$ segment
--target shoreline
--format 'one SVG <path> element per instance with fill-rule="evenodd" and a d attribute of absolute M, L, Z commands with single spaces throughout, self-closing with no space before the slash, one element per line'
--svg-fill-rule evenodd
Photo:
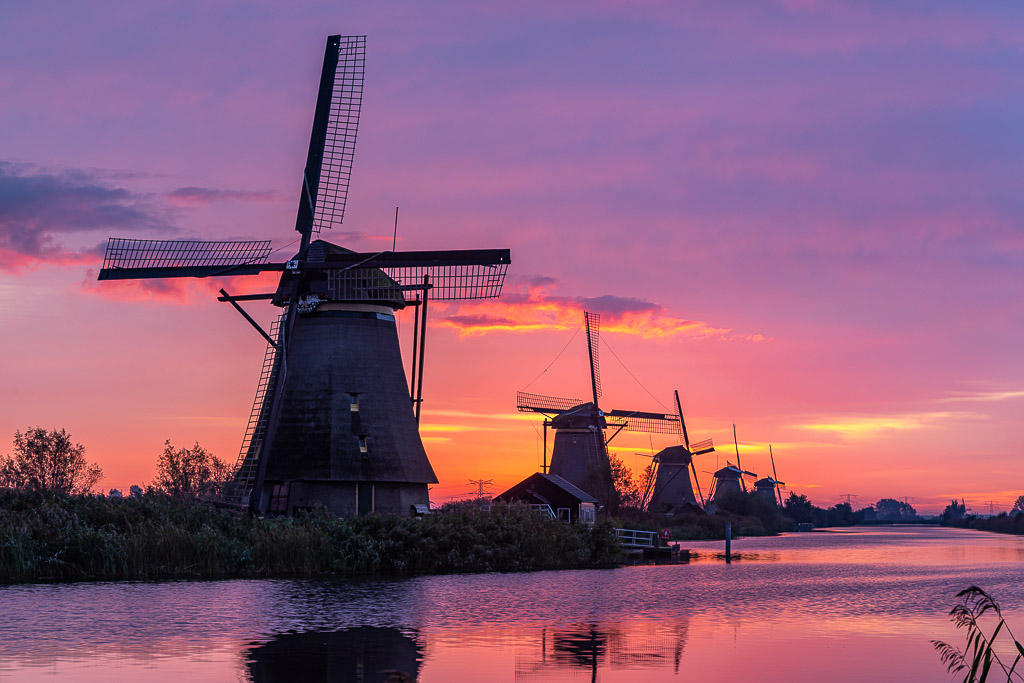
<path fill-rule="evenodd" d="M 0 489 L 0 584 L 44 582 L 245 578 L 322 578 L 360 576 L 401 576 L 498 571 L 508 572 L 559 569 L 604 568 L 620 565 L 621 549 L 611 525 L 606 522 L 592 528 L 544 518 L 526 506 L 500 506 L 486 513 L 468 505 L 420 518 L 378 515 L 356 518 L 335 518 L 321 511 L 298 518 L 258 519 L 196 501 L 182 501 L 157 493 L 119 499 L 34 493 Z"/>

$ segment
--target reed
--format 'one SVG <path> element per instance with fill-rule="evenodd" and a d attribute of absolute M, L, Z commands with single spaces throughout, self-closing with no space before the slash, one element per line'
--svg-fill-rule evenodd
<path fill-rule="evenodd" d="M 381 515 L 338 519 L 321 510 L 300 518 L 258 519 L 195 501 L 184 501 L 153 492 L 121 499 L 50 494 L 0 489 L 0 582 L 28 581 L 256 577 L 309 577 L 366 574 L 411 574 L 579 568 L 616 565 L 620 549 L 609 524 L 593 528 L 547 519 L 522 505 L 496 506 L 491 512 L 464 505 L 420 519 Z"/>
<path fill-rule="evenodd" d="M 950 618 L 958 629 L 966 629 L 967 639 L 964 651 L 940 640 L 932 641 L 949 673 L 964 673 L 963 683 L 985 683 L 993 673 L 998 677 L 1005 675 L 1007 681 L 1024 681 L 1024 676 L 1016 670 L 1024 657 L 1024 647 L 1013 635 L 1002 616 L 998 603 L 988 593 L 976 586 L 971 586 L 957 593 L 958 602 L 950 612 Z M 1000 646 L 1011 643 L 1014 649 L 1009 651 L 1015 657 L 1009 664 L 1004 662 L 997 651 L 997 640 Z M 990 636 L 985 634 L 982 624 L 982 619 L 986 614 L 990 614 L 989 622 L 996 621 Z"/>

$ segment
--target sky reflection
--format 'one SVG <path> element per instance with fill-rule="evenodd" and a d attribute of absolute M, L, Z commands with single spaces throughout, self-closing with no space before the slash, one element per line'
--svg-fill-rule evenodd
<path fill-rule="evenodd" d="M 672 680 L 731 680 L 756 668 L 763 680 L 816 681 L 827 671 L 829 680 L 941 681 L 945 675 L 928 641 L 933 637 L 959 642 L 946 616 L 956 591 L 974 582 L 994 593 L 1012 624 L 1024 623 L 1024 588 L 1019 581 L 1021 538 L 958 530 L 908 527 L 737 540 L 734 547 L 745 558 L 730 565 L 712 558 L 722 543 L 699 544 L 700 560 L 684 565 L 640 566 L 608 570 L 419 577 L 399 580 L 167 582 L 6 586 L 0 589 L 4 618 L 0 626 L 0 674 L 23 680 L 48 680 L 56 676 L 86 681 L 137 679 L 161 680 L 281 680 L 282 672 L 302 672 L 313 680 L 388 680 L 366 676 L 367 672 L 402 671 L 423 681 Z"/>

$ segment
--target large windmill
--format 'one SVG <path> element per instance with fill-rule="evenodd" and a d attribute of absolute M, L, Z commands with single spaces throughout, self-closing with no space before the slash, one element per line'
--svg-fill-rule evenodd
<path fill-rule="evenodd" d="M 372 511 L 405 513 L 429 503 L 427 485 L 437 482 L 418 433 L 423 381 L 423 354 L 428 300 L 462 300 L 498 297 L 510 259 L 508 249 L 357 253 L 319 239 L 321 230 L 342 224 L 360 112 L 365 66 L 365 36 L 330 36 L 327 42 L 295 228 L 300 235 L 298 252 L 286 262 L 270 262 L 270 241 L 213 242 L 110 239 L 99 280 L 180 277 L 228 277 L 278 270 L 282 276 L 275 292 L 232 296 L 222 288 L 219 300 L 231 303 L 269 342 L 256 396 L 238 459 L 232 488 L 234 501 L 254 510 L 287 513 L 320 503 L 336 514 L 365 514 Z M 411 385 L 407 383 L 397 335 L 394 311 L 416 305 Z M 284 310 L 268 333 L 261 328 L 238 303 L 266 299 Z"/>
<path fill-rule="evenodd" d="M 662 450 L 653 457 L 654 474 L 649 483 L 653 487 L 647 509 L 654 512 L 674 513 L 697 508 L 697 499 L 694 493 L 694 483 L 700 496 L 700 506 L 705 505 L 693 460 L 693 456 L 709 453 L 715 451 L 712 439 L 707 439 L 691 444 L 682 411 L 678 390 L 674 394 L 679 421 L 682 431 L 683 444 L 671 446 Z M 691 469 L 693 473 L 693 480 L 689 479 Z"/>
<path fill-rule="evenodd" d="M 535 412 L 544 414 L 545 470 L 561 477 L 598 499 L 602 506 L 614 508 L 619 502 L 613 483 L 607 447 L 608 443 L 622 431 L 649 433 L 680 434 L 680 421 L 677 415 L 629 410 L 602 411 L 598 402 L 602 394 L 599 366 L 600 315 L 584 311 L 590 369 L 590 377 L 593 400 L 589 402 L 578 399 L 553 397 L 523 392 L 517 393 L 517 407 L 520 412 Z M 547 429 L 550 425 L 555 431 L 550 467 L 547 467 Z M 614 429 L 613 433 L 606 438 L 606 429 Z"/>

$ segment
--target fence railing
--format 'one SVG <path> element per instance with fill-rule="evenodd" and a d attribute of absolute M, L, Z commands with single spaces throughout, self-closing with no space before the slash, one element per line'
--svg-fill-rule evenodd
<path fill-rule="evenodd" d="M 531 504 L 530 507 L 534 510 L 551 517 L 552 518 L 556 518 L 556 516 L 550 505 L 544 504 Z"/>
<path fill-rule="evenodd" d="M 620 543 L 623 547 L 638 548 L 656 548 L 658 540 L 657 537 L 657 532 L 627 529 L 615 529 L 616 535 Z"/>

